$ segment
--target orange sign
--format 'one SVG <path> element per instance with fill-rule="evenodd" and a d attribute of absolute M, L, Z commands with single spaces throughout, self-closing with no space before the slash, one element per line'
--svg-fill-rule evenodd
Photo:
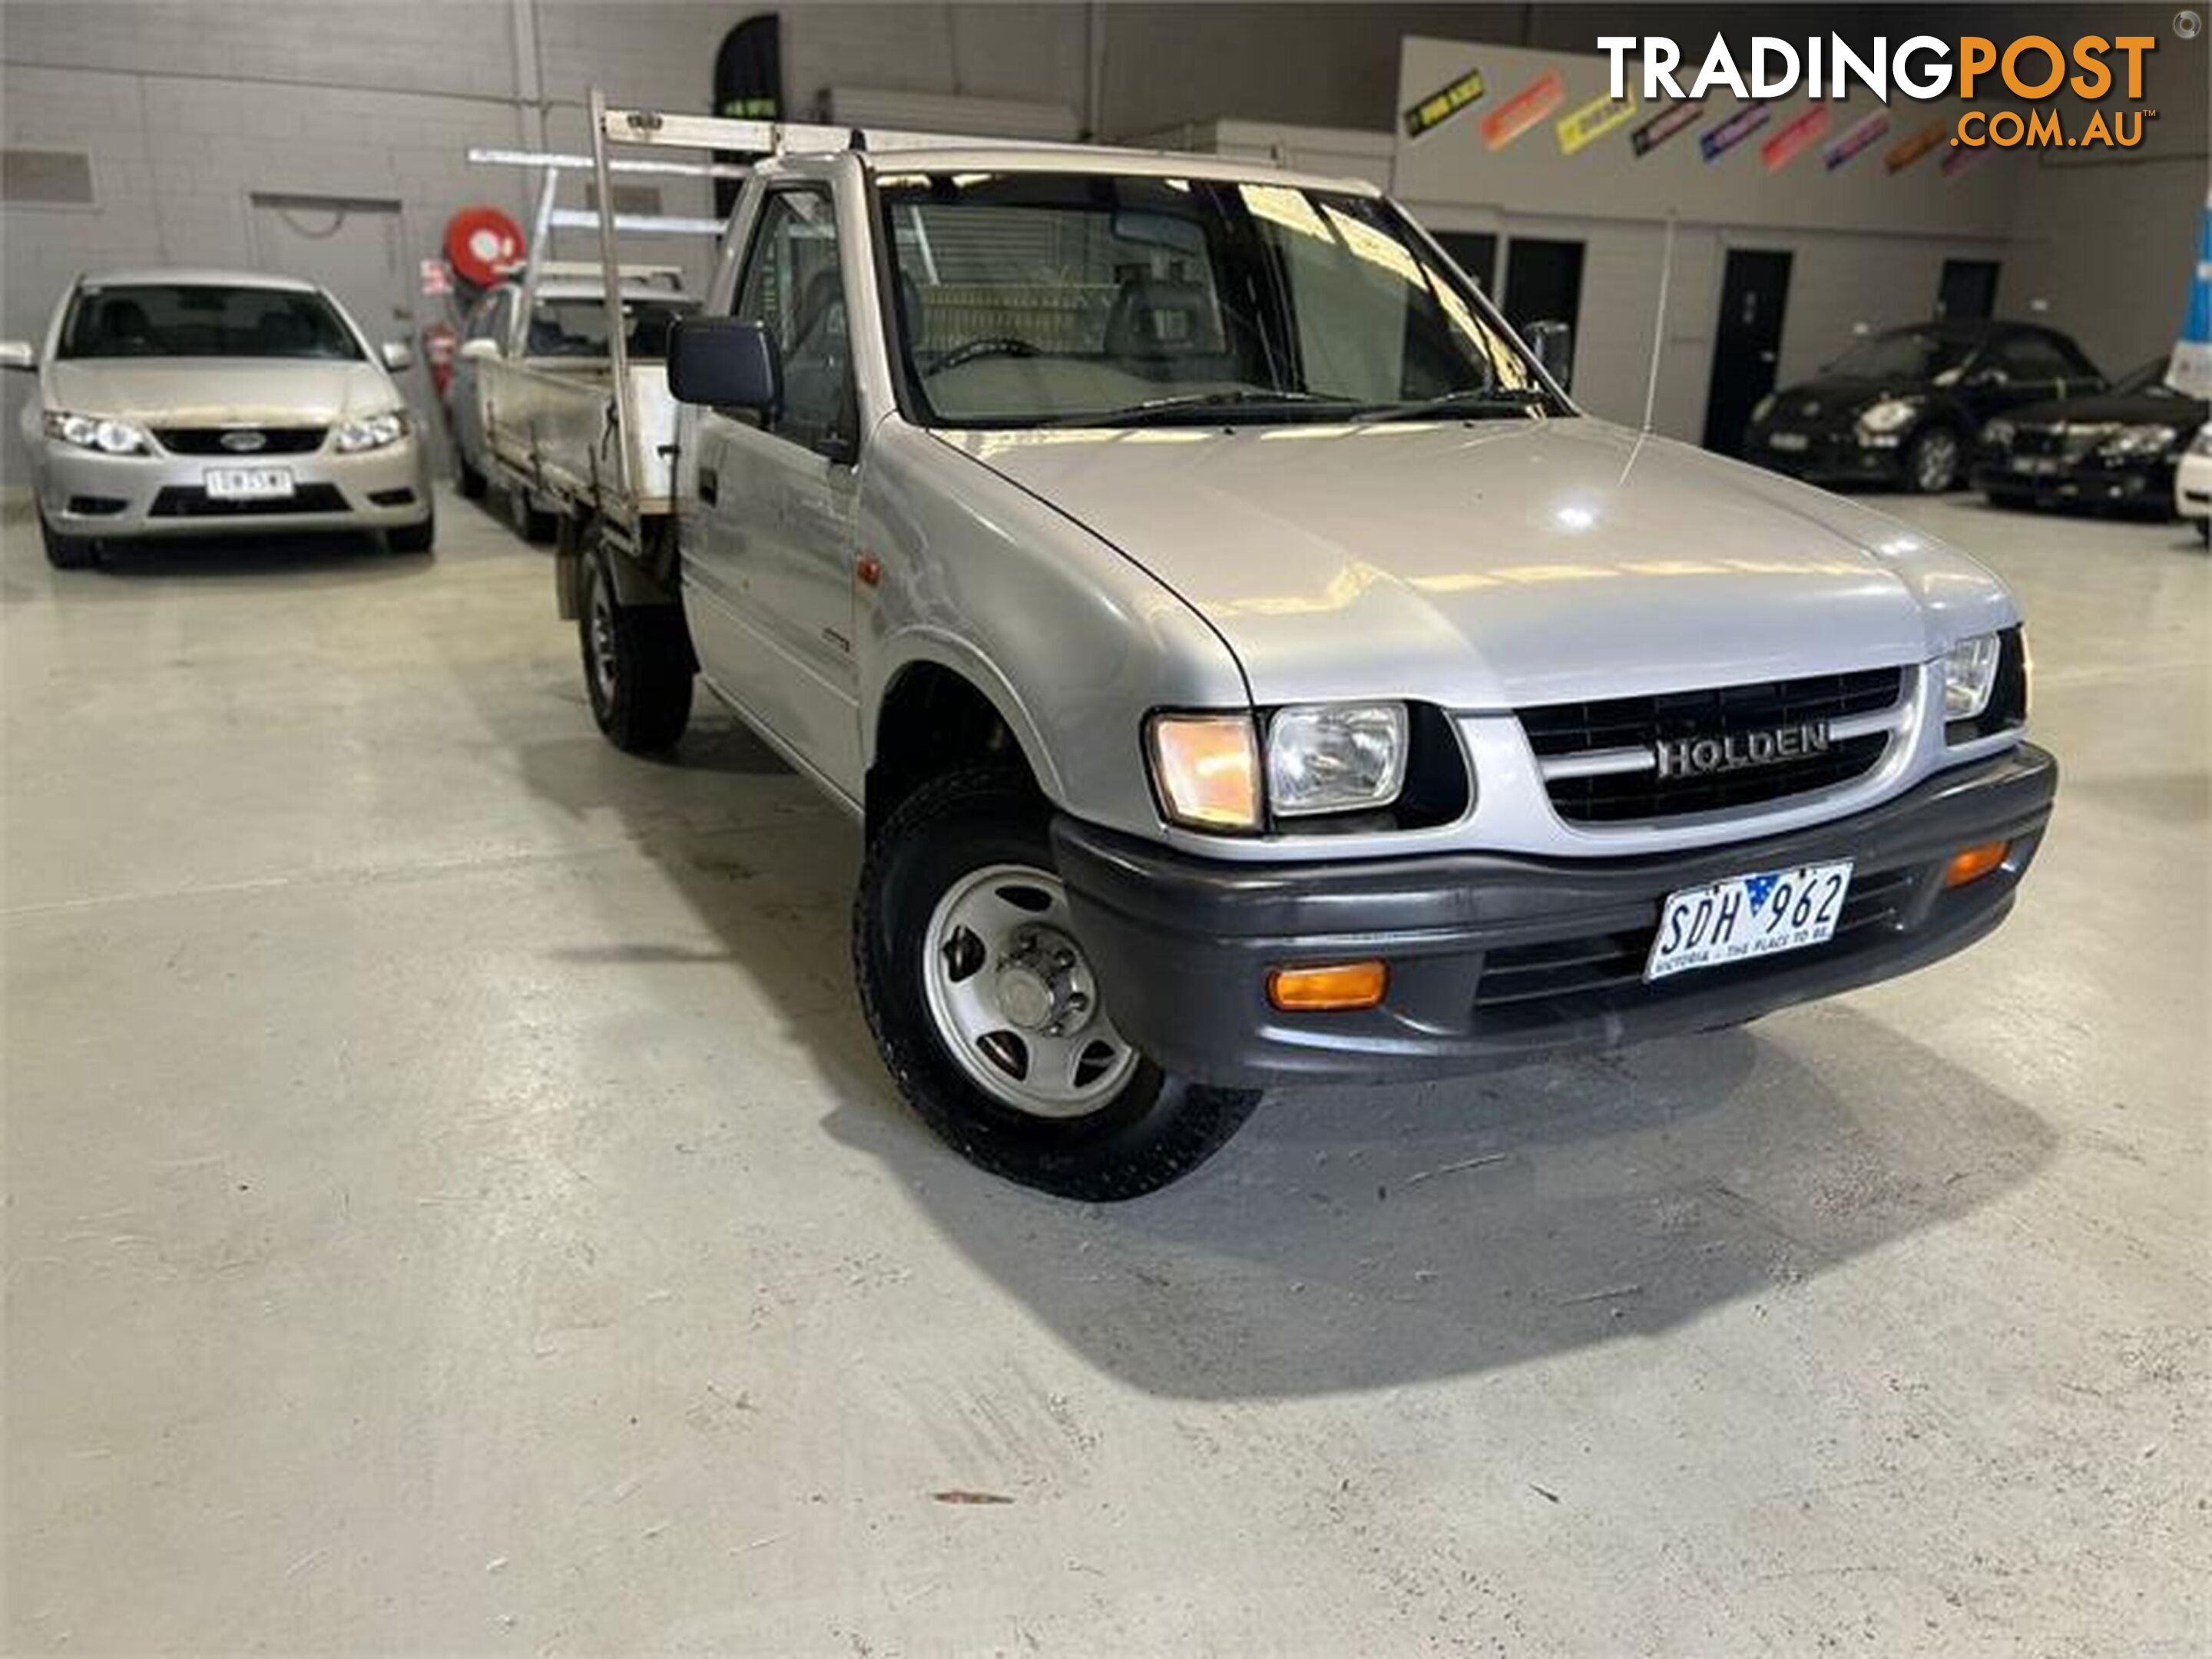
<path fill-rule="evenodd" d="M 1487 149 L 1499 151 L 1541 122 L 1564 102 L 1567 90 L 1561 73 L 1553 70 L 1537 79 L 1483 118 L 1480 125 Z"/>

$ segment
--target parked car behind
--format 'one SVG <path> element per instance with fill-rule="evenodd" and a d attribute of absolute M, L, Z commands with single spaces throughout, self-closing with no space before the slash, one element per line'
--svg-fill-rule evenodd
<path fill-rule="evenodd" d="M 309 283 L 264 274 L 153 269 L 80 276 L 57 305 L 42 343 L 0 343 L 0 365 L 38 374 L 39 393 L 26 403 L 21 424 L 47 558 L 59 568 L 96 565 L 104 549 L 127 538 L 207 535 L 234 529 L 380 531 L 394 550 L 427 550 L 434 535 L 427 459 L 391 372 L 412 365 L 412 348 L 396 341 L 375 349 L 331 295 Z"/>
<path fill-rule="evenodd" d="M 2212 422 L 2200 428 L 2177 465 L 2174 479 L 2174 507 L 2182 517 L 2194 521 L 2201 535 L 2212 543 Z"/>
<path fill-rule="evenodd" d="M 602 279 L 562 276 L 541 281 L 526 322 L 521 314 L 525 286 L 518 279 L 488 289 L 467 314 L 447 396 L 456 478 L 462 494 L 471 500 L 483 496 L 491 471 L 480 366 L 487 356 L 591 368 L 605 364 L 608 323 Z M 635 361 L 665 360 L 668 334 L 676 320 L 696 311 L 697 301 L 672 287 L 641 283 L 622 289 L 623 319 L 629 356 Z"/>
<path fill-rule="evenodd" d="M 1962 319 L 1897 328 L 1862 341 L 1811 380 L 1777 391 L 1755 406 L 1746 438 L 1744 458 L 1804 479 L 1830 483 L 1862 483 L 1934 494 L 1953 487 L 1985 422 L 2018 406 L 2102 392 L 2107 383 L 2082 350 L 2065 334 L 2038 324 Z"/>
<path fill-rule="evenodd" d="M 2122 378 L 2106 394 L 2032 404 L 1989 422 L 1983 429 L 1972 482 L 1996 506 L 2077 503 L 2150 510 L 2163 517 L 2172 502 L 2176 467 L 2192 435 L 2212 415 L 2212 406 L 2166 385 L 2168 358 L 2163 355 Z"/>

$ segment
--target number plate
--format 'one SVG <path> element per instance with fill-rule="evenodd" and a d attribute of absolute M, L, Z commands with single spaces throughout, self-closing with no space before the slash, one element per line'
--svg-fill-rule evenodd
<path fill-rule="evenodd" d="M 2016 456 L 2011 459 L 2011 468 L 2015 473 L 2045 477 L 2060 471 L 2063 463 L 2058 458 Z"/>
<path fill-rule="evenodd" d="M 1846 860 L 1748 875 L 1674 892 L 1662 903 L 1658 931 L 1645 968 L 1647 983 L 1680 972 L 1730 963 L 1822 943 L 1832 938 L 1850 885 L 1853 865 Z"/>
<path fill-rule="evenodd" d="M 1804 452 L 1809 446 L 1809 438 L 1804 434 L 1787 432 L 1777 432 L 1770 435 L 1769 443 L 1774 450 L 1794 453 Z"/>
<path fill-rule="evenodd" d="M 204 489 L 211 500 L 246 501 L 287 498 L 295 492 L 291 470 L 280 467 L 208 469 L 204 475 Z"/>

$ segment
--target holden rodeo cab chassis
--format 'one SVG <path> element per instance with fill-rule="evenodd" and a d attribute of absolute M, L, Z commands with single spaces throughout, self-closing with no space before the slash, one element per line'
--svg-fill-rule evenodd
<path fill-rule="evenodd" d="M 706 301 L 670 345 L 673 439 L 648 464 L 611 410 L 618 459 L 667 467 L 670 512 L 624 512 L 619 494 L 573 502 L 559 562 L 597 723 L 623 749 L 664 750 L 684 731 L 695 677 L 866 826 L 853 943 L 860 995 L 887 1068 L 917 1112 L 968 1158 L 1016 1181 L 1085 1200 L 1128 1198 L 1175 1180 L 1224 1144 L 1269 1085 L 1430 1078 L 1727 1024 L 1922 966 L 1982 938 L 2005 916 L 2049 818 L 2057 768 L 2026 738 L 2029 662 L 2014 599 L 1989 571 L 1923 533 L 1843 499 L 1581 413 L 1539 325 L 1532 350 L 1420 228 L 1372 188 L 1222 159 L 780 128 L 594 108 L 594 142 L 756 150 Z"/>

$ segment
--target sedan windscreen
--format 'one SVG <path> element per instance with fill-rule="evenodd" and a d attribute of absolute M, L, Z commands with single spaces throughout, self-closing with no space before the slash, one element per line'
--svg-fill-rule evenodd
<path fill-rule="evenodd" d="M 63 331 L 58 356 L 64 359 L 191 357 L 358 360 L 364 355 L 351 331 L 327 301 L 314 291 L 205 284 L 137 284 L 88 286 L 78 293 Z"/>
<path fill-rule="evenodd" d="M 1944 372 L 1964 364 L 1976 343 L 1972 338 L 1921 330 L 1903 330 L 1875 337 L 1854 347 L 1830 366 L 1827 372 L 1842 378 L 1887 381 L 1928 381 Z"/>

